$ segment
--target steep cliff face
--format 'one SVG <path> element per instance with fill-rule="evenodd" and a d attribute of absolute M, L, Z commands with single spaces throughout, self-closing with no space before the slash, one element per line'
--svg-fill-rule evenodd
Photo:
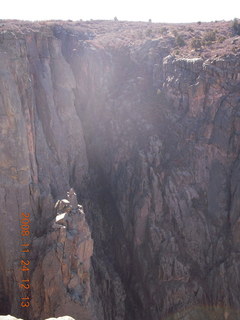
<path fill-rule="evenodd" d="M 0 58 L 1 67 L 0 88 L 2 149 L 0 154 L 1 196 L 1 244 L 0 313 L 37 319 L 67 314 L 69 304 L 60 289 L 57 311 L 52 300 L 47 298 L 41 285 L 37 286 L 37 279 L 47 280 L 49 274 L 41 266 L 48 258 L 36 254 L 43 239 L 54 240 L 52 247 L 62 241 L 47 232 L 55 213 L 53 208 L 56 200 L 62 198 L 70 187 L 74 187 L 84 208 L 94 242 L 90 282 L 91 292 L 89 303 L 92 319 L 105 320 L 209 319 L 232 320 L 240 319 L 240 259 L 239 255 L 240 233 L 240 187 L 239 183 L 240 117 L 240 69 L 239 54 L 229 54 L 210 58 L 200 57 L 178 58 L 172 54 L 172 39 L 149 39 L 134 43 L 130 41 L 121 42 L 121 38 L 107 39 L 88 28 L 65 26 L 50 23 L 28 29 L 24 26 L 2 32 Z M 19 267 L 21 234 L 19 214 L 28 211 L 31 215 L 31 229 L 32 249 L 31 254 L 32 306 L 23 312 L 19 302 L 21 291 L 15 278 Z M 55 285 L 49 283 L 49 290 L 54 289 Z M 78 285 L 80 280 L 76 278 L 74 284 Z M 82 304 L 77 298 L 76 305 Z M 79 265 L 74 272 L 79 272 Z"/>

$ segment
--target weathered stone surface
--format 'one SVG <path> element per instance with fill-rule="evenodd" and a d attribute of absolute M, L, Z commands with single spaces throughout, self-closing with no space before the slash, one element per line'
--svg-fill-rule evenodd
<path fill-rule="evenodd" d="M 85 220 L 85 215 L 78 207 L 77 203 L 73 209 L 72 203 L 64 199 L 57 202 L 57 215 L 53 221 L 47 234 L 40 238 L 34 239 L 32 244 L 34 260 L 38 261 L 32 271 L 32 283 L 31 281 L 32 293 L 31 308 L 30 315 L 32 319 L 44 318 L 50 315 L 59 315 L 66 314 L 86 320 L 91 319 L 89 308 L 90 292 L 90 259 L 93 253 L 93 242 L 88 225 Z M 77 200 L 76 195 L 72 189 L 74 197 L 74 205 Z"/>
<path fill-rule="evenodd" d="M 1 207 L 0 286 L 0 313 L 10 313 L 25 319 L 37 320 L 52 316 L 71 315 L 75 318 L 101 320 L 178 320 L 240 320 L 240 258 L 239 253 L 240 235 L 240 186 L 239 181 L 240 155 L 240 61 L 239 53 L 210 58 L 178 58 L 170 53 L 171 40 L 148 39 L 136 44 L 106 37 L 77 29 L 50 24 L 24 33 L 5 32 L 0 44 L 0 126 L 2 142 L 0 156 L 0 203 Z M 20 252 L 19 216 L 21 212 L 31 212 L 31 308 L 23 315 L 19 305 L 20 290 L 18 284 L 21 278 L 19 270 Z M 53 206 L 57 199 L 62 199 L 70 186 L 74 187 L 84 208 L 91 231 L 91 235 L 81 207 L 77 204 L 75 192 L 71 189 L 66 199 Z M 91 268 L 89 259 L 93 249 L 92 237 L 95 241 Z M 90 317 L 87 306 L 94 312 Z"/>

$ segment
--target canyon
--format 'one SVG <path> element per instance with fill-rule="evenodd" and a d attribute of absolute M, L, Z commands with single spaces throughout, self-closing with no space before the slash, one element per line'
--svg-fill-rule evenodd
<path fill-rule="evenodd" d="M 0 21 L 0 135 L 1 139 L 0 168 L 1 241 L 0 252 L 0 314 L 24 319 L 39 320 L 67 315 L 77 320 L 240 320 L 240 68 L 239 36 L 232 36 L 221 42 L 215 42 L 198 51 L 189 47 L 193 28 L 199 35 L 207 25 L 191 25 L 183 47 L 176 47 L 174 32 L 176 28 L 185 35 L 187 26 L 163 25 L 148 23 L 131 23 L 116 21 L 63 22 L 57 21 L 41 22 Z M 19 285 L 24 278 L 21 269 L 21 260 L 29 261 L 29 307 L 21 307 L 22 289 Z M 25 240 L 21 222 L 22 213 L 30 213 L 29 251 L 23 257 L 21 243 Z M 230 25 L 219 22 L 219 30 L 230 30 Z"/>

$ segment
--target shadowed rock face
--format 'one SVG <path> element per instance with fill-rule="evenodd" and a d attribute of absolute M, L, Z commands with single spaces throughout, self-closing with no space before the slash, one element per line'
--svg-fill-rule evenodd
<path fill-rule="evenodd" d="M 68 242 L 66 234 L 61 237 L 54 231 L 48 231 L 55 216 L 54 204 L 57 199 L 62 199 L 69 188 L 74 187 L 84 208 L 94 242 L 90 282 L 92 287 L 85 292 L 94 320 L 156 320 L 160 319 L 227 320 L 240 320 L 239 310 L 240 260 L 239 255 L 240 233 L 240 186 L 239 182 L 240 118 L 240 69 L 239 56 L 231 55 L 210 59 L 179 59 L 169 54 L 169 49 L 159 40 L 149 40 L 137 46 L 100 46 L 96 40 L 87 40 L 87 34 L 52 25 L 40 31 L 15 36 L 6 33 L 1 44 L 0 59 L 0 91 L 2 149 L 0 154 L 1 208 L 0 285 L 0 313 L 35 319 L 64 315 L 70 306 L 63 289 L 57 289 L 55 271 L 47 271 L 52 259 L 51 249 L 48 258 L 46 246 L 37 254 L 40 243 L 50 243 L 53 249 L 59 243 Z M 32 305 L 24 314 L 19 305 L 20 290 L 15 279 L 19 267 L 20 251 L 19 216 L 21 212 L 31 212 L 32 258 Z M 65 286 L 75 289 L 80 284 L 79 275 L 69 283 L 63 271 L 60 276 Z M 64 214 L 58 221 L 60 233 L 69 220 Z M 47 290 L 58 290 L 57 295 L 46 296 Z M 80 308 L 82 303 L 78 297 L 74 303 Z M 72 272 L 79 273 L 80 266 L 74 266 Z M 56 254 L 57 267 L 62 252 Z M 69 256 L 67 260 L 72 269 L 73 261 Z M 71 230 L 78 222 L 72 220 Z M 46 288 L 40 285 L 45 281 Z"/>

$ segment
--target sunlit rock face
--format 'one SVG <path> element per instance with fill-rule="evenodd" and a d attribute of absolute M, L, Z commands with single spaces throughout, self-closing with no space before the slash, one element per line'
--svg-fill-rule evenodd
<path fill-rule="evenodd" d="M 38 262 L 32 273 L 31 290 L 32 295 L 31 306 L 31 318 L 43 318 L 50 315 L 59 315 L 66 314 L 86 320 L 91 320 L 91 312 L 89 307 L 89 303 L 91 294 L 90 281 L 90 259 L 93 253 L 93 243 L 88 225 L 86 222 L 82 206 L 78 204 L 76 194 L 72 188 L 67 194 L 67 199 L 60 200 L 56 203 L 55 207 L 57 215 L 53 220 L 46 235 L 34 239 L 32 244 L 34 256 L 34 260 Z"/>
<path fill-rule="evenodd" d="M 113 320 L 175 320 L 180 318 L 184 320 L 238 320 L 240 305 L 240 260 L 239 256 L 240 234 L 240 187 L 239 183 L 240 119 L 240 62 L 238 55 L 225 55 L 209 58 L 178 58 L 170 53 L 172 42 L 162 39 L 122 42 L 111 34 L 102 39 L 86 26 L 64 26 L 50 23 L 30 28 L 22 27 L 4 32 L 0 46 L 0 75 L 1 135 L 2 141 L 0 157 L 1 208 L 0 285 L 0 313 L 33 320 L 69 315 L 76 319 Z M 21 295 L 19 265 L 21 258 L 19 216 L 21 212 L 29 212 L 31 216 L 31 251 L 28 256 L 31 263 L 31 306 L 23 311 L 19 301 Z M 54 206 L 58 199 L 63 199 L 72 186 L 79 198 L 68 198 Z M 77 205 L 78 201 L 82 204 L 85 214 Z M 87 272 L 85 279 L 80 272 Z"/>

